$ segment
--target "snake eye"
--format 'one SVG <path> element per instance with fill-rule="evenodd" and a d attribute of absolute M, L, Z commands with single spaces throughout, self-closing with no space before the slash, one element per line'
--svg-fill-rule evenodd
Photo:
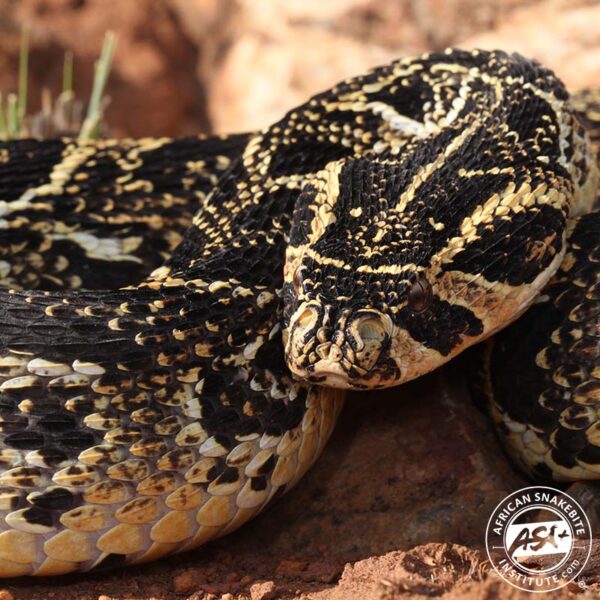
<path fill-rule="evenodd" d="M 407 299 L 407 304 L 409 308 L 418 313 L 427 309 L 430 304 L 432 295 L 432 287 L 422 274 L 418 274 L 411 287 L 408 292 Z"/>

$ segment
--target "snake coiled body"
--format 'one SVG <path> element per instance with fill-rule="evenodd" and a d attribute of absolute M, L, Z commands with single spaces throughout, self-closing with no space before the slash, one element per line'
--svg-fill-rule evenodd
<path fill-rule="evenodd" d="M 344 396 L 340 389 L 394 385 L 431 370 L 516 319 L 535 299 L 564 259 L 568 221 L 590 209 L 596 188 L 596 171 L 589 140 L 564 88 L 551 72 L 521 57 L 501 53 L 450 51 L 399 61 L 343 83 L 308 101 L 262 132 L 231 137 L 98 142 L 12 142 L 3 146 L 0 167 L 2 237 L 0 267 L 6 288 L 0 290 L 0 576 L 45 575 L 148 560 L 192 548 L 235 529 L 292 486 L 318 456 L 333 427 Z"/>

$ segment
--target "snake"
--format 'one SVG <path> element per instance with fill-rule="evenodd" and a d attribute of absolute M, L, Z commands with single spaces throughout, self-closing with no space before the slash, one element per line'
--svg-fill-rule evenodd
<path fill-rule="evenodd" d="M 280 121 L 260 131 L 233 135 L 84 141 L 71 139 L 4 141 L 0 151 L 0 577 L 55 575 L 146 562 L 196 547 L 236 529 L 292 488 L 318 457 L 334 427 L 347 391 L 396 386 L 439 367 L 467 348 L 486 340 L 485 393 L 491 414 L 508 452 L 534 476 L 568 480 L 599 477 L 598 275 L 600 218 L 593 210 L 598 178 L 593 148 L 598 112 L 597 95 L 570 97 L 560 80 L 537 62 L 500 51 L 451 49 L 398 60 L 344 81 L 288 112 Z"/>

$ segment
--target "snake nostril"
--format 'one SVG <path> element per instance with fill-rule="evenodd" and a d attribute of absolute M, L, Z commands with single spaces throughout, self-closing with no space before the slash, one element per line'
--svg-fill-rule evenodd
<path fill-rule="evenodd" d="M 377 319 L 370 316 L 359 321 L 357 328 L 358 335 L 364 343 L 371 342 L 377 342 L 381 343 L 385 338 L 386 332 L 383 323 Z"/>
<path fill-rule="evenodd" d="M 309 327 L 314 320 L 316 315 L 314 310 L 310 309 L 305 309 L 302 313 L 297 320 L 297 324 L 300 328 L 305 329 Z"/>

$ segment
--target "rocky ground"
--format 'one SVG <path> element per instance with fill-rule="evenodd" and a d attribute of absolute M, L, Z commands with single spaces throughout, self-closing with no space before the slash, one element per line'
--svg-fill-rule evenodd
<path fill-rule="evenodd" d="M 197 551 L 142 567 L 100 574 L 45 580 L 4 582 L 0 600 L 40 598 L 105 600 L 189 598 L 229 599 L 310 598 L 326 600 L 350 598 L 530 598 L 500 582 L 489 572 L 482 548 L 486 521 L 493 507 L 506 493 L 526 483 L 506 460 L 484 415 L 475 410 L 466 388 L 463 362 L 399 389 L 351 398 L 321 459 L 294 491 L 241 531 Z M 591 1 L 477 0 L 159 0 L 124 0 L 117 5 L 99 0 L 0 0 L 0 90 L 14 90 L 20 26 L 26 22 L 32 29 L 30 108 L 35 110 L 42 88 L 58 89 L 63 52 L 71 48 L 76 54 L 75 86 L 81 97 L 89 92 L 93 64 L 107 28 L 117 32 L 119 44 L 109 88 L 112 100 L 106 118 L 114 135 L 177 135 L 196 132 L 246 130 L 265 125 L 305 98 L 340 79 L 397 56 L 453 45 L 511 49 L 536 57 L 555 69 L 571 88 L 600 85 L 600 3 Z M 552 597 L 596 597 L 592 591 L 570 586 Z M 600 570 L 593 561 L 587 574 L 591 589 Z M 585 498 L 585 486 L 573 492 Z"/>

